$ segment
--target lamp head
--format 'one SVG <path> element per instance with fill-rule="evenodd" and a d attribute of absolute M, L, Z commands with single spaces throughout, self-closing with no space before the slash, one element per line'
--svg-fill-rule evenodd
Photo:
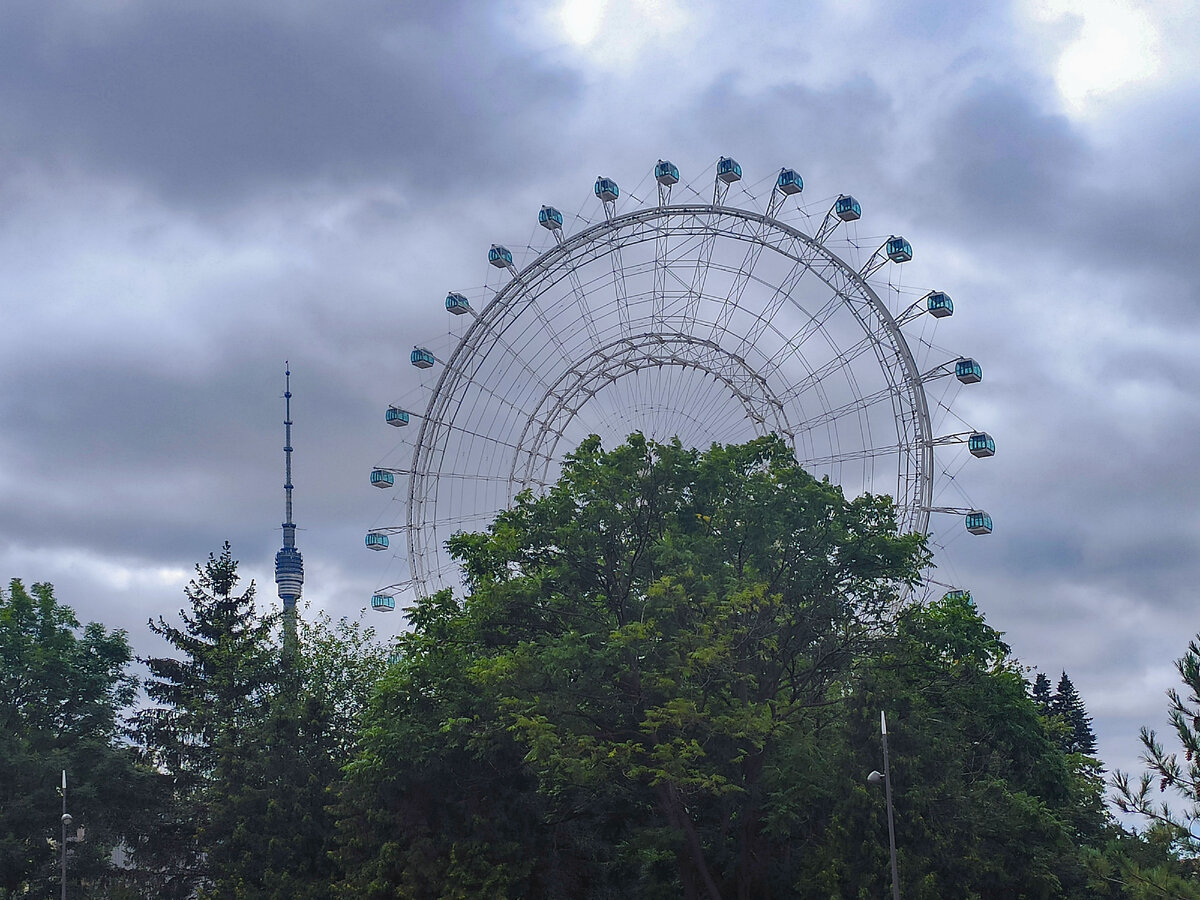
<path fill-rule="evenodd" d="M 61 817 L 62 826 L 66 827 L 71 825 L 73 820 L 71 815 L 65 812 Z"/>
<path fill-rule="evenodd" d="M 883 783 L 885 779 L 885 776 L 877 770 L 873 770 L 867 777 L 867 782 L 873 785 L 878 785 Z"/>

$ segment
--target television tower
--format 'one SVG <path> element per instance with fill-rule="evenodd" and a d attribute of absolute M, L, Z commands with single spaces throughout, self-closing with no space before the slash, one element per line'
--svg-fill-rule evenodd
<path fill-rule="evenodd" d="M 278 595 L 283 602 L 284 612 L 285 645 L 294 646 L 296 621 L 296 605 L 302 591 L 304 577 L 302 555 L 295 545 L 296 526 L 292 520 L 291 436 L 290 393 L 290 368 L 285 361 L 285 447 L 285 476 L 286 520 L 283 524 L 283 547 L 277 552 L 275 562 L 275 578 L 278 588 Z"/>

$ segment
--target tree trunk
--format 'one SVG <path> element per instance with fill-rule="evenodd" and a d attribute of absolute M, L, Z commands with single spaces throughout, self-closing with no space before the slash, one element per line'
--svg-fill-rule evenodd
<path fill-rule="evenodd" d="M 722 900 L 719 889 L 704 859 L 703 848 L 693 823 L 685 810 L 677 789 L 673 784 L 665 783 L 657 787 L 660 804 L 672 825 L 683 833 L 693 872 L 699 875 L 710 900 Z M 681 875 L 686 883 L 686 874 L 681 870 Z"/>
<path fill-rule="evenodd" d="M 766 858 L 762 848 L 760 806 L 755 788 L 761 775 L 766 753 L 760 751 L 749 756 L 745 764 L 745 786 L 747 790 L 747 799 L 742 808 L 741 826 L 739 830 L 739 858 L 736 879 L 738 900 L 769 900 L 769 889 L 766 883 Z"/>

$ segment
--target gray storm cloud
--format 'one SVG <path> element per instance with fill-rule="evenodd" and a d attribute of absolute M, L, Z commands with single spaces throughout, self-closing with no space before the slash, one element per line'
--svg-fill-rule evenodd
<path fill-rule="evenodd" d="M 985 382 L 955 399 L 956 410 L 997 437 L 997 458 L 962 469 L 955 479 L 998 523 L 991 538 L 958 537 L 955 523 L 934 523 L 948 549 L 938 571 L 969 588 L 1024 661 L 1053 673 L 1066 667 L 1093 710 L 1105 760 L 1133 766 L 1137 724 L 1159 725 L 1169 662 L 1197 629 L 1192 586 L 1200 581 L 1194 447 L 1199 432 L 1193 251 L 1200 234 L 1200 126 L 1179 111 L 1196 107 L 1196 79 L 1161 79 L 1106 100 L 1089 119 L 1074 115 L 1054 89 L 1053 50 L 1078 32 L 1059 23 L 1036 45 L 1019 6 L 944 4 L 817 5 L 791 35 L 777 23 L 797 19 L 791 4 L 765 5 L 726 23 L 717 5 L 614 3 L 591 44 L 573 44 L 539 4 L 492 4 L 8 3 L 0 13 L 0 380 L 0 568 L 6 577 L 53 581 L 82 617 L 128 628 L 136 646 L 146 641 L 145 618 L 177 609 L 191 565 L 227 539 L 268 598 L 282 512 L 282 366 L 290 358 L 294 378 L 296 517 L 308 575 L 304 597 L 335 614 L 356 614 L 379 577 L 378 560 L 362 549 L 362 532 L 386 512 L 366 473 L 396 448 L 381 416 L 387 403 L 428 397 L 405 356 L 415 342 L 453 344 L 440 298 L 451 288 L 485 293 L 487 245 L 498 240 L 527 255 L 539 203 L 594 216 L 591 179 L 602 172 L 633 188 L 664 155 L 694 174 L 730 152 L 756 179 L 795 165 L 815 198 L 852 191 L 864 202 L 866 235 L 904 231 L 917 248 L 911 277 L 954 294 L 957 313 L 938 340 L 984 362 Z M 654 32 L 652 17 L 674 9 L 679 26 Z M 622 33 L 619 16 L 641 23 L 639 34 Z"/>

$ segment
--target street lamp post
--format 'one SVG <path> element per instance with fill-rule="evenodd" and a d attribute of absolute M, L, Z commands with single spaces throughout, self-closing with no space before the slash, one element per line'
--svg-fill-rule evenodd
<path fill-rule="evenodd" d="M 868 776 L 868 782 L 872 784 L 883 783 L 885 787 L 886 805 L 887 809 L 893 900 L 900 900 L 900 894 L 895 836 L 890 768 L 888 756 L 886 720 L 884 712 L 881 710 L 881 731 L 884 762 L 884 774 L 874 770 Z"/>
<path fill-rule="evenodd" d="M 72 821 L 72 817 L 67 813 L 66 792 L 67 783 L 66 778 L 66 770 L 62 770 L 62 786 L 61 790 L 62 796 L 61 835 L 61 900 L 66 900 L 67 844 L 67 830 Z"/>

